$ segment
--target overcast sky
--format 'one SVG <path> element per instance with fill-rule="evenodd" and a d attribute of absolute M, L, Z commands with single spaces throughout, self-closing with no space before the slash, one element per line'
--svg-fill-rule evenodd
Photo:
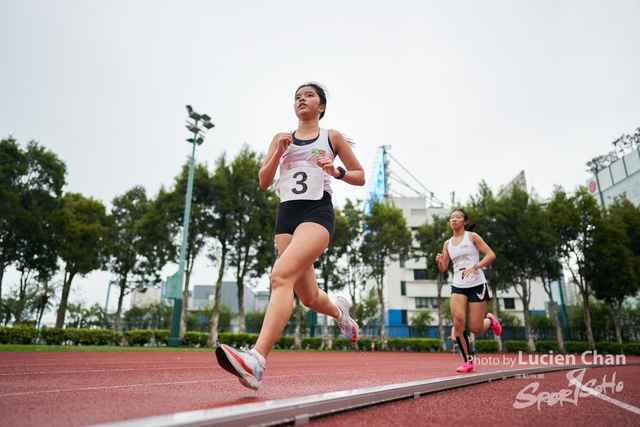
<path fill-rule="evenodd" d="M 190 155 L 185 104 L 211 117 L 216 126 L 196 150 L 196 159 L 212 167 L 223 152 L 233 159 L 244 144 L 263 154 L 275 133 L 296 128 L 293 104 L 294 91 L 303 81 L 319 81 L 329 89 L 327 112 L 320 125 L 338 130 L 356 140 L 356 153 L 370 179 L 378 146 L 389 145 L 391 155 L 439 199 L 450 204 L 452 192 L 464 204 L 483 180 L 496 191 L 524 170 L 529 188 L 547 198 L 557 184 L 570 191 L 587 182 L 586 161 L 612 150 L 611 141 L 640 127 L 640 1 L 322 1 L 62 1 L 0 0 L 0 138 L 14 136 L 23 147 L 32 138 L 56 154 L 68 165 L 66 192 L 79 192 L 109 205 L 112 199 L 141 184 L 153 198 L 161 186 L 169 187 Z M 104 304 L 109 273 L 101 272 L 75 279 L 72 300 Z M 366 198 L 368 188 L 335 184 L 335 204 L 340 207 L 346 198 Z M 213 284 L 214 268 L 202 261 L 195 271 L 193 284 Z M 9 271 L 3 283 L 4 294 L 17 282 L 18 275 Z M 167 275 L 178 269 L 168 265 Z"/>

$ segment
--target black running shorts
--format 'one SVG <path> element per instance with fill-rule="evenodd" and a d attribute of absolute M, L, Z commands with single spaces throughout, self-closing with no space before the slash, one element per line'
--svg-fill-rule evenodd
<path fill-rule="evenodd" d="M 487 283 L 469 288 L 459 288 L 453 285 L 451 287 L 451 294 L 461 294 L 467 296 L 469 302 L 471 303 L 488 301 L 490 300 Z"/>
<path fill-rule="evenodd" d="M 331 195 L 325 191 L 322 199 L 318 200 L 294 200 L 280 203 L 277 210 L 275 229 L 275 234 L 293 234 L 296 228 L 301 224 L 305 222 L 310 222 L 319 224 L 326 228 L 329 232 L 331 242 L 335 227 L 335 215 Z"/>

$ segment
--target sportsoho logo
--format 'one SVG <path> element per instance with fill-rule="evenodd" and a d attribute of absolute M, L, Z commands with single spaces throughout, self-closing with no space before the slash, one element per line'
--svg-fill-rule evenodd
<path fill-rule="evenodd" d="M 532 382 L 519 391 L 513 404 L 515 409 L 523 409 L 536 405 L 539 412 L 543 403 L 550 407 L 567 404 L 578 406 L 579 399 L 591 396 L 595 397 L 629 411 L 640 414 L 640 409 L 611 397 L 624 390 L 624 383 L 616 379 L 616 371 L 612 374 L 609 380 L 606 373 L 599 382 L 596 378 L 585 380 L 586 368 L 569 370 L 566 374 L 567 387 L 557 391 L 540 391 L 540 382 Z M 534 365 L 573 365 L 578 361 L 576 355 L 549 354 L 545 355 L 526 355 L 526 357 L 520 352 L 517 360 L 505 360 L 504 363 L 509 363 L 512 367 L 517 363 L 521 366 Z M 585 365 L 626 365 L 626 359 L 624 355 L 601 355 L 595 352 L 587 351 L 579 357 L 579 361 Z M 515 375 L 519 378 L 544 378 L 544 374 Z"/>
<path fill-rule="evenodd" d="M 579 398 L 591 396 L 595 396 L 601 398 L 607 398 L 609 394 L 613 395 L 622 391 L 624 387 L 623 381 L 616 381 L 616 373 L 614 372 L 609 382 L 606 374 L 599 385 L 595 379 L 588 380 L 585 384 L 583 380 L 586 370 L 586 368 L 573 370 L 567 372 L 566 377 L 569 382 L 568 386 L 573 388 L 562 389 L 556 392 L 543 391 L 536 394 L 540 386 L 539 382 L 530 383 L 519 392 L 512 406 L 517 409 L 523 409 L 537 404 L 539 412 L 543 402 L 549 406 L 553 406 L 559 403 L 561 407 L 565 403 L 572 403 L 577 406 Z M 616 399 L 609 398 L 610 401 L 618 402 Z M 630 407 L 639 411 L 636 407 Z"/>

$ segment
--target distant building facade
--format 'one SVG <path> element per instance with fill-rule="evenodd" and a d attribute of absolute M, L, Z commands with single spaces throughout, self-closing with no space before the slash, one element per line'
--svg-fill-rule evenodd
<path fill-rule="evenodd" d="M 608 166 L 600 170 L 587 180 L 586 185 L 589 193 L 595 196 L 600 202 L 602 206 L 608 206 L 613 202 L 614 198 L 625 193 L 628 199 L 636 206 L 640 206 L 640 148 L 638 148 L 612 163 Z"/>

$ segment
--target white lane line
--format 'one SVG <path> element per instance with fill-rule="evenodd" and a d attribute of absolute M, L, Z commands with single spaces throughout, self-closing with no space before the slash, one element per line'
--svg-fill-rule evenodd
<path fill-rule="evenodd" d="M 193 381 L 167 382 L 157 383 L 132 384 L 126 385 L 105 386 L 80 388 L 60 389 L 55 389 L 36 391 L 31 391 L 11 393 L 1 394 L 0 397 L 5 397 L 20 396 L 53 393 L 88 391 L 107 390 L 133 387 L 166 386 L 180 385 L 204 383 L 218 382 L 222 380 L 195 380 Z"/>
<path fill-rule="evenodd" d="M 574 378 L 570 380 L 570 384 L 571 383 L 583 391 L 588 393 L 602 400 L 615 405 L 619 407 L 640 415 L 640 408 L 625 403 L 601 393 L 593 388 L 588 387 L 584 385 Z"/>

